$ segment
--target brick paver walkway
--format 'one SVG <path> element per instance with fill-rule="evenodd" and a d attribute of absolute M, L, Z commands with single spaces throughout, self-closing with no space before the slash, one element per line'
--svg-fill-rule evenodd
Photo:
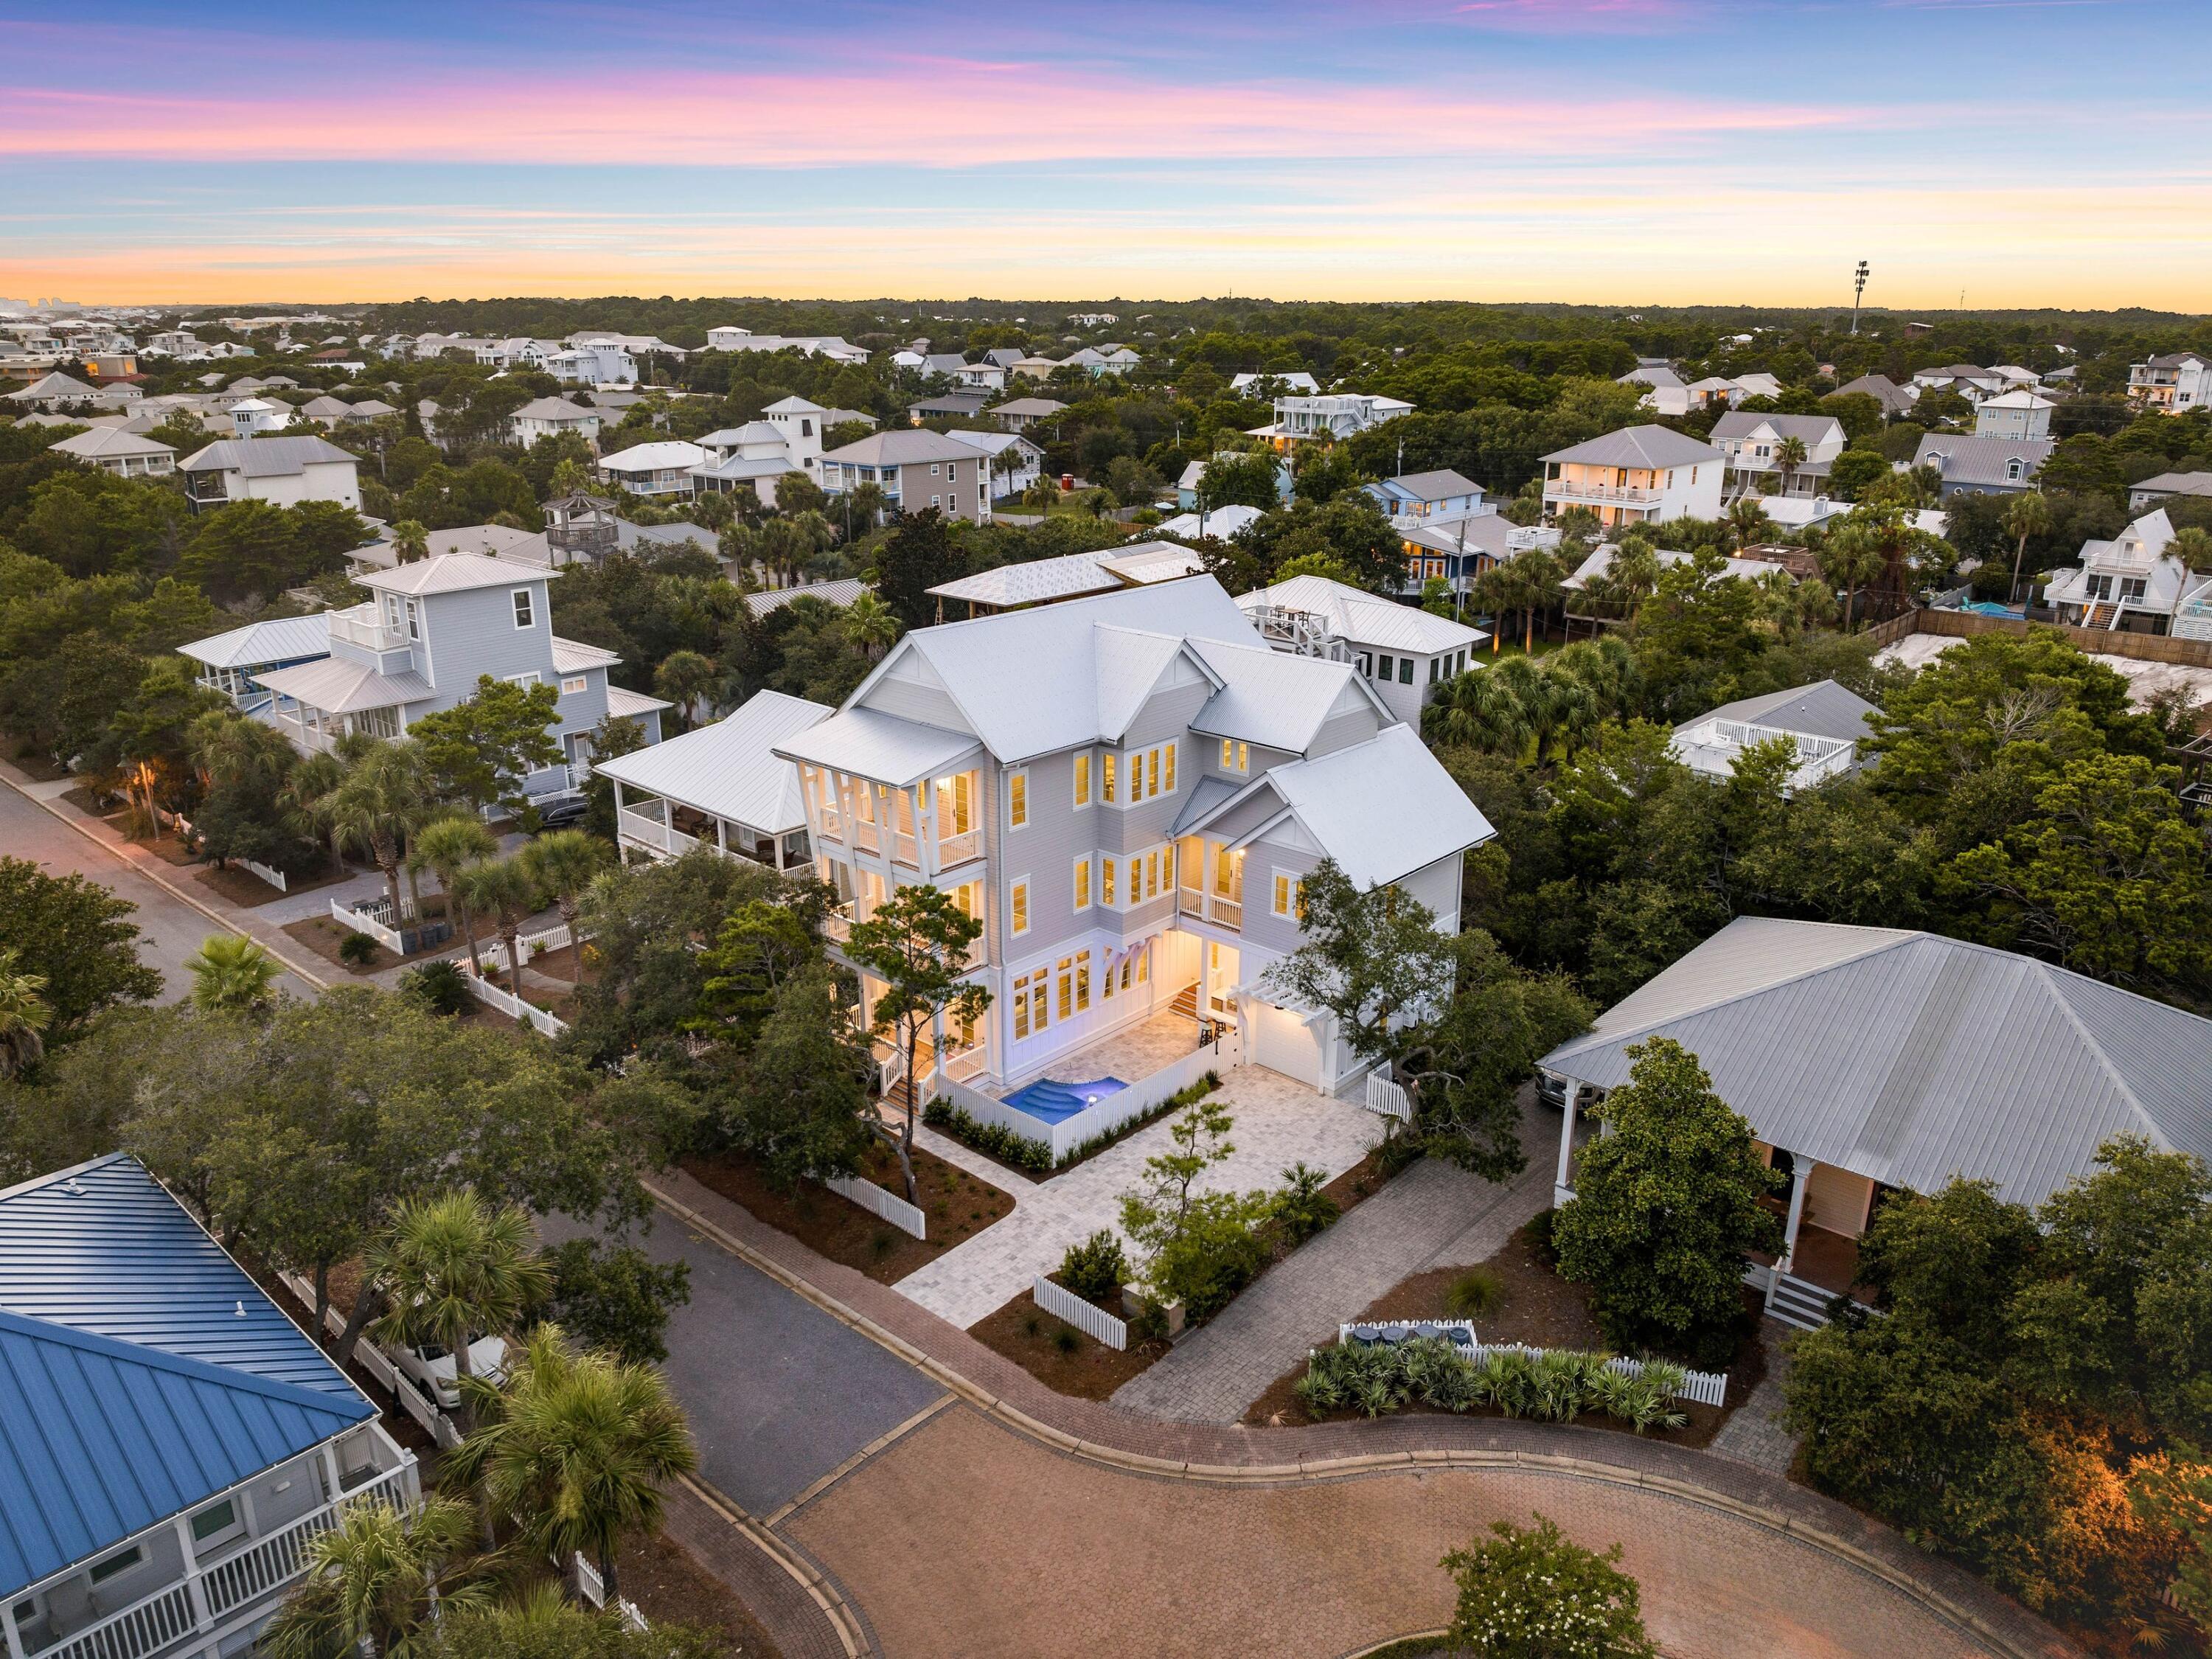
<path fill-rule="evenodd" d="M 1765 1620 L 1753 1640 L 1692 1651 L 1798 1655 L 1990 1653 L 2081 1659 L 2050 1627 L 1960 1571 L 1917 1551 L 1889 1529 L 1759 1468 L 1704 1452 L 1582 1425 L 1425 1415 L 1285 1428 L 1170 1422 L 1061 1395 L 911 1300 L 823 1258 L 679 1174 L 654 1184 L 710 1232 L 805 1293 L 817 1296 L 953 1389 L 964 1403 L 945 1409 L 825 1488 L 780 1525 L 820 1562 L 877 1629 L 886 1655 L 1090 1652 L 1157 1598 L 1194 1620 L 1207 1599 L 1225 1598 L 1266 1629 L 1310 1620 L 1335 1641 L 1340 1601 L 1366 1620 L 1357 1638 L 1328 1648 L 1164 1638 L 1112 1643 L 1127 1652 L 1340 1652 L 1439 1621 L 1423 1607 L 1401 1617 L 1401 1584 L 1407 1602 L 1439 1593 L 1432 1563 L 1487 1515 L 1519 1515 L 1539 1505 L 1580 1537 L 1625 1543 L 1644 1565 L 1647 1596 L 1685 1574 L 1722 1618 Z M 1112 1522 L 1082 1540 L 1061 1532 L 1054 1549 L 1027 1553 L 1024 1530 L 1096 1514 Z M 1739 1626 L 1698 1624 L 1686 1607 L 1683 1629 L 1701 1642 Z M 1663 1554 L 1672 1534 L 1699 1540 L 1687 1562 Z M 1001 1576 L 1007 1559 L 1024 1564 L 1022 1583 Z M 1966 1642 L 1956 1622 L 1971 1621 L 1985 1639 Z M 954 1490 L 951 1501 L 925 1500 L 922 1488 Z M 1861 1627 L 1890 1636 L 1863 1645 Z M 1247 1595 L 1239 1576 L 1270 1588 Z M 1447 1501 L 1448 1525 L 1427 1515 Z"/>
<path fill-rule="evenodd" d="M 1770 1655 L 1966 1659 L 1989 1650 L 1887 1585 L 1823 1552 L 1735 1517 L 1660 1495 L 1532 1471 L 1415 1471 L 1267 1487 L 1206 1486 L 1126 1474 L 1053 1451 L 965 1407 L 952 1407 L 816 1499 L 784 1525 L 865 1607 L 885 1655 L 1008 1659 L 1089 1659 L 1100 1653 L 1333 1659 L 1385 1637 L 1437 1628 L 1448 1621 L 1452 1595 L 1438 1560 L 1500 1518 L 1525 1523 L 1537 1511 L 1592 1548 L 1622 1543 L 1626 1568 L 1640 1580 L 1648 1626 L 1671 1659 L 1734 1659 Z"/>
<path fill-rule="evenodd" d="M 1235 1422 L 1255 1400 L 1316 1346 L 1334 1340 L 1338 1327 L 1401 1279 L 1436 1266 L 1455 1266 L 1485 1259 L 1551 1201 L 1558 1116 L 1536 1109 L 1530 1089 L 1522 1138 L 1532 1156 L 1522 1175 L 1501 1186 L 1445 1164 L 1426 1161 L 1407 1170 L 1326 1231 L 1263 1274 L 1212 1322 L 1183 1337 L 1168 1354 L 1116 1391 L 1114 1404 L 1152 1416 L 1194 1421 Z"/>
<path fill-rule="evenodd" d="M 1759 1382 L 1716 1434 L 1709 1448 L 1713 1452 L 1786 1477 L 1795 1460 L 1799 1439 L 1784 1424 L 1783 1386 L 1790 1364 L 1782 1345 L 1785 1328 L 1771 1320 L 1761 1321 L 1761 1336 L 1766 1349 L 1766 1371 Z"/>

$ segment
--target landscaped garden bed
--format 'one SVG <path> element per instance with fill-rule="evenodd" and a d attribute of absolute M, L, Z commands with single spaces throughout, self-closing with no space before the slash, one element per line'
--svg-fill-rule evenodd
<path fill-rule="evenodd" d="M 253 908 L 284 897 L 343 882 L 358 872 L 350 868 L 332 868 L 325 862 L 312 875 L 288 875 L 288 887 L 280 890 L 235 864 L 217 866 L 210 864 L 200 864 L 194 869 L 194 878 L 228 903 L 242 908 Z"/>
<path fill-rule="evenodd" d="M 924 1110 L 924 1122 L 967 1147 L 1018 1173 L 1040 1180 L 1068 1171 L 1152 1124 L 1218 1091 L 1223 1084 L 1218 1073 L 1209 1071 L 1198 1081 L 1161 1101 L 1150 1110 L 1081 1144 L 1062 1162 L 1054 1165 L 1048 1144 L 1027 1139 L 999 1125 L 980 1123 L 961 1107 L 939 1099 L 930 1102 Z"/>
<path fill-rule="evenodd" d="M 969 1334 L 1018 1365 L 1059 1394 L 1101 1401 L 1165 1353 L 1170 1346 L 1164 1338 L 1140 1339 L 1133 1329 L 1127 1349 L 1115 1350 L 1039 1308 L 1026 1289 L 969 1329 Z M 1120 1318 L 1118 1304 L 1106 1310 Z"/>
<path fill-rule="evenodd" d="M 750 1659 L 780 1659 L 780 1651 L 765 1630 L 729 1589 L 665 1533 L 627 1539 L 617 1553 L 617 1564 L 622 1595 L 635 1605 L 652 1626 L 679 1624 L 718 1633 L 725 1639 L 724 1653 Z"/>
<path fill-rule="evenodd" d="M 1517 1344 L 1559 1353 L 1603 1353 L 1607 1346 L 1589 1308 L 1589 1288 L 1560 1279 L 1553 1268 L 1545 1239 L 1545 1217 L 1517 1231 L 1496 1254 L 1478 1267 L 1428 1270 L 1405 1279 L 1345 1321 L 1349 1323 L 1455 1319 L 1471 1319 L 1485 1347 Z M 1753 1326 L 1729 1368 L 1726 1405 L 1717 1407 L 1680 1398 L 1672 1406 L 1685 1419 L 1682 1427 L 1662 1431 L 1671 1443 L 1705 1446 L 1764 1376 L 1765 1351 Z M 1310 1366 L 1303 1362 L 1276 1380 L 1243 1413 L 1246 1423 L 1278 1425 L 1315 1420 L 1345 1420 L 1369 1414 L 1350 1402 L 1316 1412 L 1297 1388 Z M 1633 1427 L 1592 1404 L 1571 1419 L 1587 1426 L 1633 1432 Z M 1509 1411 L 1486 1400 L 1471 1399 L 1457 1409 L 1468 1415 L 1536 1415 L 1523 1405 Z M 1421 1412 L 1449 1409 L 1427 1401 L 1417 1387 L 1393 1410 Z"/>
<path fill-rule="evenodd" d="M 326 915 L 310 917 L 284 925 L 283 932 L 325 961 L 356 975 L 367 976 L 400 964 L 404 960 L 371 939 L 369 946 L 360 951 L 359 960 L 350 960 L 340 953 L 344 940 L 353 933 Z"/>
<path fill-rule="evenodd" d="M 817 1182 L 803 1182 L 787 1194 L 772 1188 L 752 1160 L 738 1152 L 696 1156 L 683 1160 L 683 1167 L 702 1184 L 744 1208 L 757 1218 L 785 1231 L 822 1255 L 884 1284 L 893 1284 L 1012 1212 L 1015 1202 L 1009 1194 L 916 1146 L 912 1156 L 929 1238 L 919 1241 Z M 902 1199 L 904 1188 L 896 1156 L 887 1145 L 871 1148 L 860 1176 Z"/>

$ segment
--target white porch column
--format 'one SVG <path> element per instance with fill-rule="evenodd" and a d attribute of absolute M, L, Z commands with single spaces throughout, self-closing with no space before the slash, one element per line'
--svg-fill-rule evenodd
<path fill-rule="evenodd" d="M 916 836 L 918 866 L 924 882 L 933 883 L 941 866 L 936 821 L 934 779 L 925 777 L 915 787 L 917 805 Z"/>
<path fill-rule="evenodd" d="M 1811 1169 L 1810 1161 L 1807 1160 L 1804 1167 L 1798 1167 L 1798 1161 L 1793 1156 L 1793 1182 L 1787 1214 L 1783 1249 L 1776 1265 L 1778 1273 L 1790 1273 L 1794 1266 L 1794 1250 L 1798 1237 Z"/>
<path fill-rule="evenodd" d="M 11 1606 L 0 1606 L 0 1642 L 4 1642 L 4 1651 L 8 1659 L 26 1659 Z"/>
<path fill-rule="evenodd" d="M 1556 1169 L 1553 1200 L 1555 1207 L 1570 1200 L 1574 1195 L 1569 1184 L 1574 1130 L 1582 1085 L 1570 1079 L 1566 1088 L 1560 1140 Z"/>
<path fill-rule="evenodd" d="M 187 1589 L 196 1631 L 206 1632 L 214 1621 L 196 1556 L 189 1517 L 180 1515 L 175 1518 L 174 1526 L 182 1554 Z"/>

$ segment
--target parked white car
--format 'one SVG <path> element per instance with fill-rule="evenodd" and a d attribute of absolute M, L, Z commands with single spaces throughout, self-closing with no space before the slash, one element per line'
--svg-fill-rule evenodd
<path fill-rule="evenodd" d="M 434 1342 L 418 1346 L 386 1346 L 385 1352 L 395 1367 L 427 1399 L 433 1400 L 442 1410 L 452 1411 L 460 1403 L 453 1352 Z M 495 1383 L 504 1382 L 507 1345 L 499 1336 L 484 1336 L 469 1345 L 471 1373 Z"/>

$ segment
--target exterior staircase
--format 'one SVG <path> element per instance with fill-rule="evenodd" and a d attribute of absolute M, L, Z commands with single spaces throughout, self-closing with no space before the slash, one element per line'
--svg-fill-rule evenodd
<path fill-rule="evenodd" d="M 1191 1018 L 1194 1021 L 1198 1018 L 1198 986 L 1194 983 L 1183 988 L 1172 1002 L 1169 1012 L 1176 1015 Z"/>
<path fill-rule="evenodd" d="M 1785 1273 L 1778 1274 L 1765 1309 L 1770 1317 L 1798 1329 L 1818 1329 L 1829 1322 L 1827 1310 L 1833 1293 L 1807 1281 Z"/>
<path fill-rule="evenodd" d="M 2093 605 L 2081 626 L 2088 629 L 2109 628 L 2117 624 L 2118 604 L 2107 601 L 2101 601 Z"/>

